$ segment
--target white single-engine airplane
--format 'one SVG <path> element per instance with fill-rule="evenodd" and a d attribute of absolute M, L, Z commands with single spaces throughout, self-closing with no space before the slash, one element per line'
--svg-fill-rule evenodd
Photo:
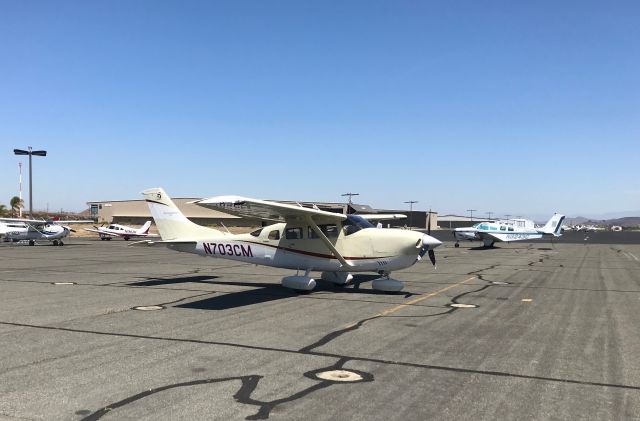
<path fill-rule="evenodd" d="M 94 228 L 85 228 L 86 231 L 94 232 L 98 233 L 101 240 L 111 240 L 112 237 L 121 237 L 126 241 L 132 238 L 147 237 L 160 237 L 156 234 L 150 234 L 149 229 L 151 225 L 151 221 L 146 221 L 142 227 L 138 228 L 133 228 L 128 226 L 117 224 L 111 224 L 106 227 L 100 227 L 94 226 Z"/>
<path fill-rule="evenodd" d="M 0 218 L 0 232 L 4 232 L 5 241 L 11 241 L 15 242 L 22 241 L 28 241 L 29 245 L 34 246 L 37 240 L 46 240 L 51 242 L 55 246 L 63 246 L 64 243 L 62 239 L 68 236 L 70 232 L 76 232 L 68 224 L 94 222 L 90 220 L 84 221 L 63 221 L 41 220 L 14 218 Z"/>
<path fill-rule="evenodd" d="M 235 196 L 223 196 L 195 201 L 197 205 L 238 216 L 255 218 L 277 223 L 260 228 L 251 233 L 234 235 L 198 225 L 190 221 L 183 215 L 162 188 L 151 188 L 142 193 L 149 206 L 162 240 L 157 242 L 143 241 L 135 244 L 162 244 L 173 250 L 287 269 L 304 270 L 304 275 L 285 276 L 282 280 L 282 286 L 298 290 L 312 290 L 317 282 L 309 276 L 311 271 L 322 271 L 321 279 L 343 286 L 354 278 L 351 272 L 377 272 L 381 277 L 372 281 L 372 287 L 377 290 L 392 292 L 401 290 L 404 286 L 400 281 L 390 278 L 390 272 L 411 266 L 427 254 L 435 267 L 434 248 L 442 245 L 440 241 L 428 235 L 409 230 L 395 229 L 377 229 L 365 219 L 356 215 L 347 215 L 298 206 Z"/>
<path fill-rule="evenodd" d="M 455 247 L 459 247 L 459 240 L 482 241 L 485 247 L 492 247 L 496 241 L 503 242 L 537 239 L 541 238 L 545 235 L 557 237 L 562 235 L 561 229 L 565 216 L 560 214 L 554 214 L 546 224 L 541 228 L 536 228 L 533 221 L 526 219 L 516 219 L 502 220 L 491 222 L 483 222 L 476 224 L 471 227 L 456 228 L 453 233 L 456 240 Z"/>

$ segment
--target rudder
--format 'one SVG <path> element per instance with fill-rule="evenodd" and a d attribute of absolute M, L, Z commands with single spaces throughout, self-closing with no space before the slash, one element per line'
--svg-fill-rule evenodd
<path fill-rule="evenodd" d="M 191 240 L 221 235 L 226 235 L 223 232 L 195 224 L 188 219 L 184 215 L 162 188 L 152 188 L 141 192 L 148 205 L 161 237 L 163 241 Z"/>

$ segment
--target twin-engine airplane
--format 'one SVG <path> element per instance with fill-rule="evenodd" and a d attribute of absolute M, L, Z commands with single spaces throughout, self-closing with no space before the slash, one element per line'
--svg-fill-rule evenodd
<path fill-rule="evenodd" d="M 15 218 L 0 218 L 0 233 L 4 233 L 5 240 L 14 242 L 23 241 L 28 241 L 29 245 L 34 246 L 37 240 L 45 240 L 49 241 L 55 246 L 63 246 L 64 243 L 62 239 L 68 236 L 70 232 L 75 232 L 68 224 L 94 222 L 90 220 L 84 221 L 51 221 Z"/>
<path fill-rule="evenodd" d="M 404 286 L 400 281 L 390 278 L 390 272 L 411 266 L 427 254 L 435 267 L 435 255 L 433 250 L 442 243 L 431 236 L 409 230 L 395 229 L 377 229 L 369 222 L 360 216 L 339 214 L 305 207 L 233 196 L 219 196 L 192 202 L 200 206 L 243 217 L 249 217 L 276 223 L 261 228 L 251 233 L 234 235 L 198 225 L 188 220 L 161 188 L 151 188 L 142 193 L 149 206 L 162 240 L 157 242 L 142 241 L 150 245 L 162 244 L 173 250 L 287 269 L 304 270 L 304 275 L 285 276 L 282 280 L 282 286 L 298 290 L 312 290 L 317 282 L 309 276 L 311 271 L 322 271 L 321 279 L 343 286 L 354 278 L 351 272 L 377 272 L 381 277 L 372 281 L 372 287 L 377 290 L 391 292 L 401 290 Z"/>
<path fill-rule="evenodd" d="M 485 247 L 493 247 L 495 242 L 505 242 L 536 239 L 542 238 L 544 235 L 557 237 L 562 235 L 561 230 L 565 216 L 560 214 L 554 214 L 546 224 L 541 228 L 536 228 L 533 221 L 526 219 L 517 219 L 501 220 L 493 222 L 483 222 L 476 224 L 471 227 L 460 228 L 456 228 L 453 233 L 456 240 L 455 247 L 459 247 L 459 240 L 482 241 Z"/>
<path fill-rule="evenodd" d="M 110 240 L 114 237 L 121 237 L 126 241 L 132 238 L 149 237 L 158 237 L 158 234 L 149 234 L 149 229 L 151 225 L 151 221 L 146 221 L 142 227 L 138 228 L 133 228 L 128 226 L 117 224 L 112 224 L 106 227 L 100 227 L 94 226 L 94 228 L 85 228 L 86 231 L 94 232 L 98 233 L 101 240 Z"/>

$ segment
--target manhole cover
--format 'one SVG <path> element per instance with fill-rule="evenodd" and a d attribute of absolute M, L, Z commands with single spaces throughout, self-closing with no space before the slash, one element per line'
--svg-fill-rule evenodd
<path fill-rule="evenodd" d="M 359 374 L 351 371 L 343 370 L 331 370 L 317 373 L 316 376 L 321 379 L 330 381 L 339 382 L 355 382 L 362 381 L 363 377 Z"/>
<path fill-rule="evenodd" d="M 54 282 L 51 284 L 56 285 L 74 285 L 77 283 L 71 282 Z"/>
<path fill-rule="evenodd" d="M 150 311 L 161 310 L 165 308 L 162 306 L 155 305 L 152 305 L 148 306 L 138 306 L 131 308 L 135 310 L 146 311 Z"/>
<path fill-rule="evenodd" d="M 478 306 L 473 304 L 469 304 L 453 303 L 455 304 L 450 304 L 450 307 L 457 308 L 475 308 Z"/>

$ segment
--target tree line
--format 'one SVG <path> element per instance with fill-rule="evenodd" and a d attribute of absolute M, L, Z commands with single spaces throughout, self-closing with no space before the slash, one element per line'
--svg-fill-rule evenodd
<path fill-rule="evenodd" d="M 10 199 L 9 209 L 5 204 L 0 204 L 0 217 L 9 217 L 18 218 L 21 208 L 24 208 L 24 201 L 17 196 L 15 196 Z"/>

